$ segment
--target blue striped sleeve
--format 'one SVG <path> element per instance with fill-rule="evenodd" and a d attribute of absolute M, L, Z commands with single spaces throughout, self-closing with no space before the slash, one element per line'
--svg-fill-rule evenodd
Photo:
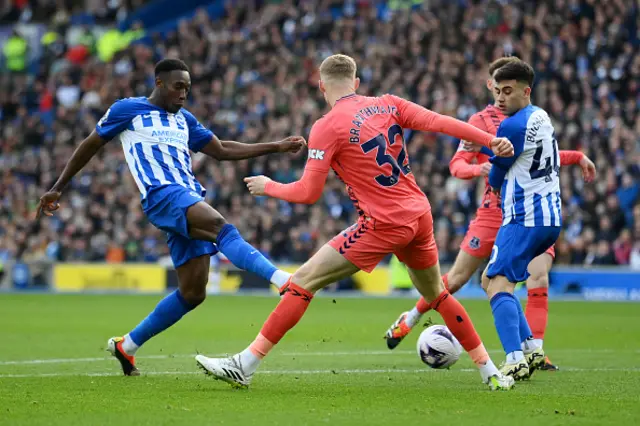
<path fill-rule="evenodd" d="M 526 132 L 526 121 L 521 120 L 519 115 L 507 118 L 503 121 L 500 126 L 497 133 L 497 137 L 504 137 L 510 140 L 514 148 L 514 155 L 511 157 L 502 157 L 492 156 L 489 160 L 493 165 L 488 177 L 490 186 L 494 188 L 500 188 L 509 169 L 515 162 L 524 149 L 525 136 Z"/>
<path fill-rule="evenodd" d="M 181 110 L 185 118 L 189 132 L 189 149 L 194 152 L 198 152 L 213 139 L 214 135 L 211 131 L 203 126 L 191 113 L 184 109 Z"/>
<path fill-rule="evenodd" d="M 135 108 L 132 108 L 131 103 L 126 100 L 118 100 L 110 107 L 96 125 L 95 129 L 98 135 L 103 139 L 109 141 L 126 129 L 135 115 Z"/>

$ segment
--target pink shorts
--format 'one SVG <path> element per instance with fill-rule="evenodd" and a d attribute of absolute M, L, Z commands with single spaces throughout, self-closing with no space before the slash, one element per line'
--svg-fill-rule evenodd
<path fill-rule="evenodd" d="M 417 219 L 408 224 L 387 225 L 383 227 L 379 225 L 374 227 L 371 221 L 362 219 L 332 239 L 329 244 L 349 261 L 363 271 L 370 272 L 389 254 L 395 254 L 407 267 L 418 270 L 426 269 L 438 263 L 438 252 L 434 237 L 431 212 L 427 212 Z"/>

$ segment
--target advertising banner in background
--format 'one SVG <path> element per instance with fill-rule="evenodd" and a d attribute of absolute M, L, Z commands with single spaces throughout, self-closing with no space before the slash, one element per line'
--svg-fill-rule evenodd
<path fill-rule="evenodd" d="M 111 264 L 89 263 L 66 264 L 28 262 L 21 264 L 7 263 L 0 276 L 0 290 L 78 292 L 108 292 L 161 293 L 177 288 L 178 281 L 175 269 L 157 264 Z M 565 299 L 603 301 L 627 301 L 640 302 L 640 271 L 624 268 L 591 268 L 558 266 L 551 271 L 549 295 L 553 299 Z M 325 291 L 330 292 L 347 291 L 377 296 L 405 294 L 410 297 L 417 295 L 413 288 L 400 285 L 402 280 L 393 269 L 386 266 L 379 266 L 370 274 L 359 272 L 351 277 L 329 286 Z M 252 291 L 269 291 L 276 294 L 276 287 L 252 273 L 225 264 L 211 267 L 207 289 L 208 294 L 223 294 Z M 487 298 L 476 275 L 457 295 L 461 298 Z M 293 273 L 300 265 L 278 265 L 284 270 Z M 523 285 L 517 292 L 518 297 L 526 298 L 526 289 Z"/>
<path fill-rule="evenodd" d="M 162 292 L 166 290 L 166 268 L 159 265 L 145 264 L 116 265 L 112 264 L 56 264 L 53 270 L 53 288 L 58 291 L 100 291 Z"/>

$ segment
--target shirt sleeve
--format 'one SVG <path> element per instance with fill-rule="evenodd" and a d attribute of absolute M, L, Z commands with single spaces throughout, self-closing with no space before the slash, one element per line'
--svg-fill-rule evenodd
<path fill-rule="evenodd" d="M 392 95 L 388 95 L 398 109 L 399 121 L 402 127 L 425 131 L 432 131 L 445 134 L 489 147 L 494 136 L 475 127 L 454 118 L 439 114 L 414 103 Z"/>
<path fill-rule="evenodd" d="M 198 152 L 213 139 L 214 135 L 211 131 L 203 126 L 191 113 L 184 109 L 182 111 L 185 118 L 189 132 L 189 142 L 188 140 L 189 149 L 194 152 Z"/>
<path fill-rule="evenodd" d="M 313 204 L 320 198 L 330 169 L 332 160 L 337 153 L 339 148 L 337 139 L 329 122 L 325 120 L 320 120 L 314 124 L 309 135 L 308 152 L 308 158 L 303 175 L 300 180 L 289 184 L 283 184 L 275 182 L 269 182 L 265 188 L 265 193 L 270 196 L 287 201 L 296 203 Z"/>
<path fill-rule="evenodd" d="M 479 153 L 465 150 L 463 141 L 461 141 L 458 150 L 449 163 L 449 169 L 452 175 L 453 176 L 460 179 L 471 179 L 475 177 L 480 176 L 481 166 L 477 164 L 473 164 Z"/>
<path fill-rule="evenodd" d="M 513 145 L 514 153 L 513 157 L 502 157 L 492 156 L 489 160 L 493 165 L 489 174 L 489 183 L 493 188 L 497 188 L 501 187 L 507 172 L 521 154 L 523 150 L 524 146 L 526 130 L 526 126 L 518 126 L 516 120 L 511 120 L 507 119 L 501 123 L 497 133 L 497 137 L 504 137 L 510 140 Z"/>
<path fill-rule="evenodd" d="M 308 146 L 308 158 L 305 169 L 328 172 L 330 169 L 332 161 L 339 149 L 338 140 L 329 121 L 325 120 L 320 120 L 314 124 L 310 132 Z"/>
<path fill-rule="evenodd" d="M 583 159 L 584 155 L 581 151 L 560 150 L 559 155 L 560 153 L 560 160 L 561 166 L 579 164 L 582 159 Z"/>
<path fill-rule="evenodd" d="M 125 100 L 118 100 L 109 108 L 98 122 L 95 128 L 96 132 L 103 140 L 110 141 L 129 126 L 134 115 L 134 111 Z"/>
<path fill-rule="evenodd" d="M 272 181 L 267 184 L 265 188 L 266 195 L 293 203 L 312 204 L 316 202 L 321 197 L 328 174 L 328 170 L 322 171 L 311 169 L 305 167 L 304 173 L 300 180 L 289 184 L 284 184 Z"/>

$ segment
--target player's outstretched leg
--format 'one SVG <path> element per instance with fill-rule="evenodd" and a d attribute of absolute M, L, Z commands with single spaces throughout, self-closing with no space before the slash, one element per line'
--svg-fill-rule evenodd
<path fill-rule="evenodd" d="M 277 268 L 256 249 L 244 240 L 234 225 L 226 222 L 220 213 L 205 202 L 201 201 L 191 206 L 187 211 L 187 219 L 190 237 L 215 243 L 220 251 L 238 268 L 252 272 L 279 287 L 283 286 L 292 275 Z"/>
<path fill-rule="evenodd" d="M 532 260 L 528 268 L 530 275 L 526 282 L 528 293 L 525 315 L 532 331 L 533 337 L 540 346 L 543 347 L 543 341 L 548 322 L 548 297 L 549 279 L 548 275 L 553 263 L 553 255 L 548 251 Z M 550 362 L 548 356 L 546 356 L 543 363 L 538 368 L 542 370 L 555 371 L 560 369 Z M 531 368 L 532 360 L 528 359 Z"/>
<path fill-rule="evenodd" d="M 431 305 L 443 318 L 447 326 L 470 356 L 479 369 L 483 383 L 487 384 L 491 390 L 507 390 L 513 387 L 514 381 L 511 377 L 503 376 L 490 358 L 466 310 L 443 286 L 441 282 L 439 264 L 436 265 L 426 269 L 420 270 L 409 268 L 410 275 L 414 284 L 426 300 L 431 300 Z"/>
<path fill-rule="evenodd" d="M 421 296 L 411 311 L 401 313 L 399 317 L 389 328 L 385 334 L 385 338 L 388 348 L 391 350 L 398 346 L 420 320 L 425 313 L 432 309 L 432 306 Z M 465 285 L 484 260 L 484 258 L 475 257 L 461 249 L 452 267 L 447 274 L 442 276 L 442 280 L 446 289 L 452 294 L 456 292 Z"/>
<path fill-rule="evenodd" d="M 325 245 L 291 277 L 288 281 L 280 290 L 282 297 L 279 303 L 268 318 L 254 341 L 243 351 L 229 358 L 209 358 L 203 355 L 196 356 L 197 365 L 215 379 L 224 381 L 237 388 L 247 388 L 251 382 L 253 375 L 258 368 L 262 360 L 284 336 L 287 332 L 297 324 L 304 314 L 315 293 L 322 288 L 330 284 L 353 274 L 360 269 L 348 261 L 329 245 Z"/>
<path fill-rule="evenodd" d="M 206 287 L 208 278 L 210 255 L 203 255 L 189 260 L 176 268 L 179 282 L 179 288 L 162 299 L 151 313 L 131 331 L 126 335 L 109 339 L 107 343 L 107 349 L 120 363 L 124 374 L 130 376 L 136 376 L 140 374 L 135 364 L 135 355 L 140 346 L 154 336 L 167 329 L 200 304 L 206 298 Z"/>

